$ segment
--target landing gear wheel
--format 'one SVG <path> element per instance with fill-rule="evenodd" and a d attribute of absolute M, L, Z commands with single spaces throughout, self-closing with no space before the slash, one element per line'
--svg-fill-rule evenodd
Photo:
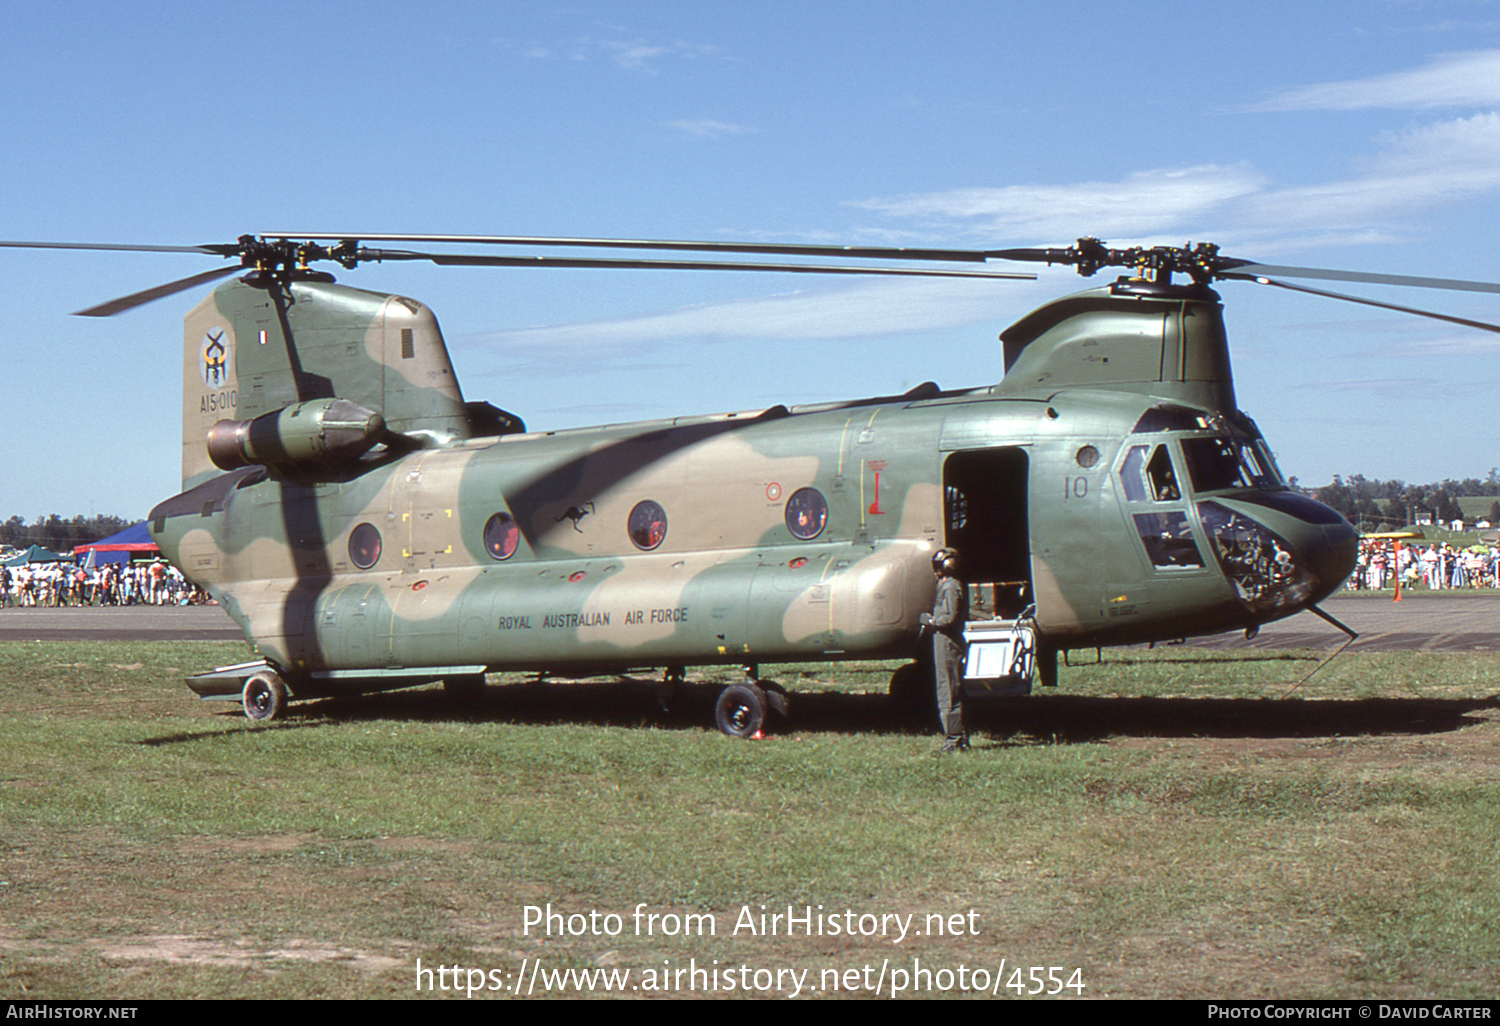
<path fill-rule="evenodd" d="M 768 708 L 768 699 L 765 691 L 756 684 L 745 682 L 728 686 L 721 692 L 716 705 L 715 716 L 716 725 L 722 732 L 731 737 L 748 738 L 760 732 L 765 722 Z"/>
<path fill-rule="evenodd" d="M 270 721 L 279 718 L 284 714 L 289 698 L 288 691 L 285 684 L 279 676 L 272 672 L 262 671 L 253 675 L 246 681 L 242 695 L 242 704 L 246 716 L 253 721 Z"/>

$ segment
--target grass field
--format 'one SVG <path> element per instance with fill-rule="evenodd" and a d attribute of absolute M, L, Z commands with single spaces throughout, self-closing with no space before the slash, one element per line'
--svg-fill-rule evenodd
<path fill-rule="evenodd" d="M 15 998 L 386 997 L 602 993 L 814 996 L 1059 991 L 1067 997 L 1492 997 L 1500 992 L 1500 733 L 1495 695 L 1500 656 L 1346 654 L 1293 690 L 1316 664 L 1310 653 L 1115 650 L 1099 664 L 1064 669 L 1058 691 L 974 710 L 975 752 L 938 758 L 936 737 L 894 719 L 883 697 L 890 666 L 770 667 L 793 694 L 793 729 L 759 742 L 732 741 L 711 730 L 712 682 L 690 683 L 663 713 L 654 682 L 501 682 L 463 703 L 430 688 L 349 702 L 294 705 L 289 719 L 255 728 L 230 704 L 197 702 L 180 682 L 184 672 L 243 658 L 234 644 L 0 644 L 0 996 Z"/>

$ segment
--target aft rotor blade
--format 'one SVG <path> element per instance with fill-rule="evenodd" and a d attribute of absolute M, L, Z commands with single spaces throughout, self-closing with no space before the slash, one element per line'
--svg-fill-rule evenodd
<path fill-rule="evenodd" d="M 1347 301 L 1420 316 L 1488 331 L 1500 333 L 1500 326 L 1488 323 L 1380 301 L 1284 282 L 1261 276 L 1243 276 L 1235 274 L 1224 277 L 1239 278 L 1294 291 Z"/>
<path fill-rule="evenodd" d="M 1016 248 L 1001 250 L 985 251 L 987 256 L 991 258 L 1017 261 L 1044 262 L 1051 264 L 1068 264 L 1076 262 L 1077 250 L 1071 247 L 1064 248 L 1054 247 L 1050 248 Z"/>
<path fill-rule="evenodd" d="M 202 273 L 115 299 L 99 305 L 75 312 L 79 316 L 102 317 L 111 316 L 194 287 L 208 283 L 243 270 L 240 265 L 233 265 Z"/>
<path fill-rule="evenodd" d="M 589 238 L 516 236 L 376 234 L 348 233 L 267 233 L 262 237 L 277 239 L 355 240 L 362 242 L 447 243 L 458 244 L 611 248 L 841 257 L 857 258 L 927 260 L 982 263 L 994 256 L 995 252 L 982 250 L 792 244 L 673 240 L 632 240 Z"/>
<path fill-rule="evenodd" d="M 1216 272 L 1217 277 L 1229 279 L 1255 279 L 1275 277 L 1305 278 L 1426 288 L 1495 293 L 1500 293 L 1500 284 L 1464 280 L 1286 266 L 1267 265 L 1224 258 L 1221 269 Z"/>
<path fill-rule="evenodd" d="M 442 266 L 470 266 L 635 269 L 668 270 L 718 270 L 857 275 L 886 275 L 1034 280 L 1036 276 L 1028 273 L 947 269 L 879 267 L 715 261 L 639 260 L 604 258 L 574 258 L 516 255 L 512 256 L 491 256 L 475 254 L 441 254 L 378 250 L 360 250 L 360 260 L 427 260 Z"/>

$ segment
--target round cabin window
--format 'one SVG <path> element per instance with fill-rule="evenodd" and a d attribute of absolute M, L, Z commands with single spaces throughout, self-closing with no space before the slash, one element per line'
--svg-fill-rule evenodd
<path fill-rule="evenodd" d="M 357 568 L 366 569 L 372 567 L 378 562 L 382 549 L 382 540 L 379 530 L 371 523 L 365 522 L 356 526 L 350 534 L 348 545 L 349 558 Z"/>
<path fill-rule="evenodd" d="M 785 516 L 786 525 L 793 536 L 801 540 L 810 540 L 816 538 L 823 530 L 827 521 L 828 509 L 826 501 L 818 490 L 811 488 L 802 488 L 793 493 L 786 505 Z"/>
<path fill-rule="evenodd" d="M 483 535 L 483 543 L 489 555 L 496 560 L 506 560 L 514 554 L 518 546 L 520 532 L 517 523 L 508 513 L 500 512 L 491 516 L 484 526 Z"/>
<path fill-rule="evenodd" d="M 667 519 L 664 509 L 660 504 L 650 500 L 637 503 L 629 515 L 628 532 L 632 542 L 640 549 L 647 551 L 653 550 L 662 544 L 667 532 Z"/>

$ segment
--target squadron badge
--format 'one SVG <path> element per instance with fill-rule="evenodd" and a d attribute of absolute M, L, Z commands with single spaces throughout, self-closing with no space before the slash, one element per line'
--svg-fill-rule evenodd
<path fill-rule="evenodd" d="M 223 387 L 227 381 L 229 351 L 227 337 L 227 329 L 220 327 L 213 327 L 206 332 L 201 343 L 201 371 L 206 385 L 210 388 L 215 389 Z"/>

